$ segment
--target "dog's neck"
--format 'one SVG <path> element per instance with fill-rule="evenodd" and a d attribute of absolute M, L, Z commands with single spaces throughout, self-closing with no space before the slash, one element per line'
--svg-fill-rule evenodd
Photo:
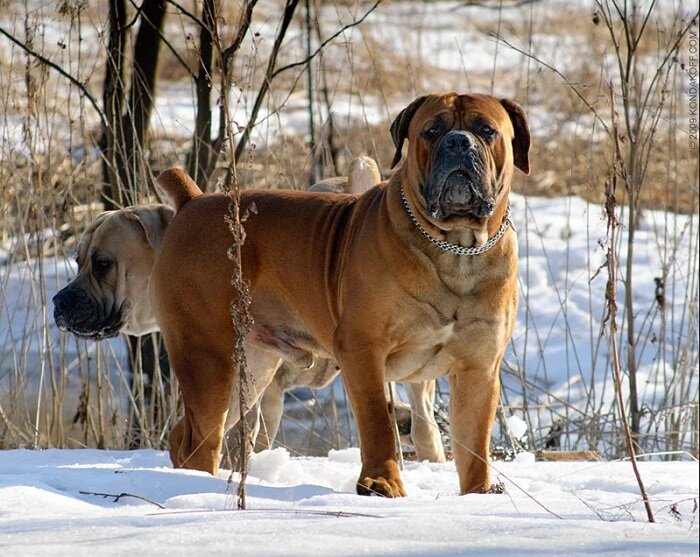
<path fill-rule="evenodd" d="M 423 216 L 420 210 L 412 208 L 416 205 L 416 200 L 410 201 L 401 179 L 391 179 L 388 186 L 390 197 L 398 188 L 401 204 L 412 225 L 431 243 L 440 250 L 458 256 L 476 256 L 484 254 L 497 244 L 509 226 L 512 226 L 507 198 L 502 198 L 502 210 L 496 212 L 501 214 L 500 223 L 493 218 L 487 220 L 481 229 L 466 228 L 459 228 L 448 230 L 443 230 L 436 226 Z M 493 235 L 489 234 L 490 228 L 489 223 L 496 221 L 497 228 Z"/>

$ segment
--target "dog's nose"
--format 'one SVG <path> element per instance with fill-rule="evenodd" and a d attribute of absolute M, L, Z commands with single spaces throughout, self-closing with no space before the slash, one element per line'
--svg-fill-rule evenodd
<path fill-rule="evenodd" d="M 67 310 L 73 303 L 75 297 L 73 291 L 64 289 L 58 292 L 52 299 L 54 306 L 56 314 L 64 314 Z"/>
<path fill-rule="evenodd" d="M 452 151 L 456 151 L 462 153 L 466 153 L 474 147 L 474 143 L 471 137 L 466 132 L 460 131 L 451 131 L 444 137 L 443 141 L 446 148 Z"/>

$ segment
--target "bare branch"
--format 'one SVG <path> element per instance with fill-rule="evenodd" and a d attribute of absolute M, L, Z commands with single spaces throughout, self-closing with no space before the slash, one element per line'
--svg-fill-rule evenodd
<path fill-rule="evenodd" d="M 95 492 L 79 491 L 79 494 L 86 495 L 91 495 L 106 498 L 113 498 L 115 503 L 118 502 L 121 498 L 128 497 L 138 499 L 146 502 L 158 507 L 159 509 L 167 510 L 167 507 L 155 501 L 149 499 L 142 496 L 131 494 L 123 492 L 119 494 L 112 494 Z"/>
<path fill-rule="evenodd" d="M 161 41 L 168 49 L 178 61 L 181 65 L 187 72 L 191 79 L 195 79 L 196 77 L 192 71 L 187 63 L 177 51 L 173 45 L 168 41 L 160 30 L 161 29 L 156 29 Z M 143 10 L 143 5 L 139 6 L 136 4 L 134 0 L 129 0 L 130 2 L 139 12 Z M 152 25 L 148 17 L 145 14 L 143 19 Z"/>
<path fill-rule="evenodd" d="M 338 30 L 338 31 L 322 42 L 320 46 L 309 56 L 306 59 L 283 66 L 272 73 L 269 79 L 273 79 L 279 74 L 290 69 L 307 64 L 321 52 L 327 45 L 344 32 L 360 24 L 381 4 L 382 0 L 377 0 L 371 8 L 359 19 L 354 21 Z"/>
<path fill-rule="evenodd" d="M 591 112 L 604 129 L 609 136 L 611 132 L 608 125 L 600 115 L 597 110 L 583 94 L 577 85 L 568 78 L 559 70 L 550 64 L 547 63 L 532 53 L 525 51 L 514 45 L 498 34 L 492 32 L 491 36 L 517 52 L 529 58 L 553 72 L 567 85 L 586 106 Z"/>
<path fill-rule="evenodd" d="M 33 50 L 16 38 L 2 27 L 0 27 L 0 34 L 2 34 L 28 54 L 40 61 L 40 62 L 53 69 L 63 76 L 76 86 L 88 100 L 98 114 L 103 125 L 107 125 L 107 120 L 103 111 L 96 100 L 88 90 L 85 85 L 62 68 L 44 56 Z"/>
<path fill-rule="evenodd" d="M 235 160 L 238 161 L 247 144 L 261 106 L 264 99 L 270 87 L 272 79 L 274 78 L 274 69 L 281 44 L 286 34 L 288 28 L 291 22 L 296 8 L 298 4 L 298 0 L 287 0 L 281 24 L 279 29 L 269 58 L 264 80 L 260 88 L 256 97 L 249 121 L 244 130 L 241 138 L 235 150 Z M 224 58 L 227 55 L 229 48 L 224 53 Z"/>

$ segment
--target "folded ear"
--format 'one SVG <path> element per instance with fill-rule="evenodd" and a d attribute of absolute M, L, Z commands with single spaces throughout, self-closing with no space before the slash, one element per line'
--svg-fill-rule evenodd
<path fill-rule="evenodd" d="M 161 204 L 132 207 L 124 210 L 123 217 L 132 222 L 138 223 L 142 228 L 147 241 L 157 253 L 160 249 L 167 226 L 173 218 L 175 213 L 174 209 L 169 206 Z"/>
<path fill-rule="evenodd" d="M 501 99 L 501 104 L 509 114 L 514 130 L 514 137 L 512 141 L 512 146 L 514 161 L 514 165 L 527 175 L 530 173 L 529 162 L 530 134 L 525 113 L 520 105 L 508 99 Z"/>
<path fill-rule="evenodd" d="M 417 98 L 399 113 L 391 125 L 390 130 L 396 151 L 391 166 L 392 169 L 400 162 L 402 155 L 402 146 L 408 134 L 408 129 L 411 121 L 416 112 L 425 102 L 429 98 L 429 94 Z"/>

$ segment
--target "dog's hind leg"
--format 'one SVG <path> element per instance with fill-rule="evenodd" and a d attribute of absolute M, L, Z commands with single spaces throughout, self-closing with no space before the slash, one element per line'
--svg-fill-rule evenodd
<path fill-rule="evenodd" d="M 214 475 L 218 472 L 219 455 L 234 377 L 228 355 L 201 347 L 197 351 L 195 359 L 179 351 L 170 351 L 170 362 L 179 382 L 184 401 L 185 415 L 172 430 L 170 438 L 170 453 L 173 464 L 176 468 L 186 468 L 206 471 Z"/>
<path fill-rule="evenodd" d="M 435 381 L 431 380 L 418 383 L 404 383 L 409 400 L 412 414 L 411 421 L 411 440 L 415 448 L 418 461 L 427 460 L 431 462 L 444 462 L 446 459 L 439 428 L 434 416 L 433 406 L 435 397 Z"/>

